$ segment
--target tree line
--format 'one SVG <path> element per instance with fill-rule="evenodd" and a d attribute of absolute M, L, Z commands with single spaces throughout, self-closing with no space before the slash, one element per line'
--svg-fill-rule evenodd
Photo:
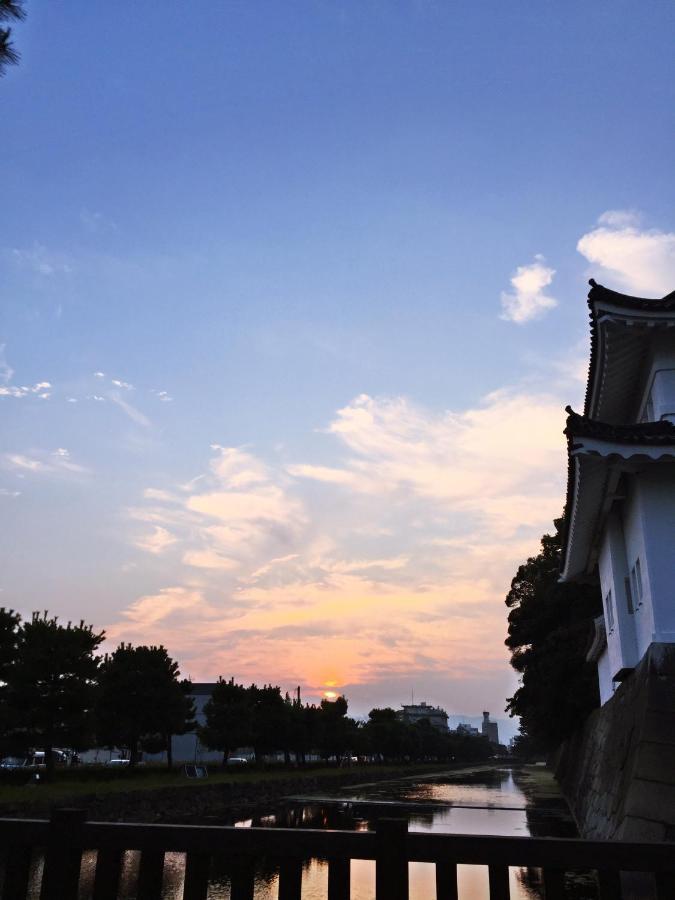
<path fill-rule="evenodd" d="M 162 646 L 134 646 L 122 643 L 112 654 L 98 655 L 97 651 L 105 636 L 84 623 L 63 625 L 46 613 L 34 613 L 30 621 L 22 621 L 21 616 L 12 610 L 0 608 L 0 749 L 5 753 L 17 754 L 38 747 L 44 750 L 47 772 L 51 775 L 55 761 L 54 748 L 66 747 L 77 752 L 95 746 L 121 747 L 128 750 L 133 765 L 142 751 L 157 752 L 166 749 L 171 763 L 171 736 L 194 728 L 194 706 L 190 696 L 191 682 L 181 679 L 178 665 Z"/>
<path fill-rule="evenodd" d="M 304 703 L 271 684 L 246 686 L 220 678 L 204 708 L 205 722 L 197 726 L 191 681 L 181 678 L 179 667 L 163 646 L 120 644 L 114 652 L 102 656 L 97 652 L 106 634 L 83 622 L 62 624 L 47 613 L 35 613 L 26 622 L 13 610 L 0 607 L 0 754 L 18 755 L 36 747 L 44 751 L 48 776 L 54 771 L 56 747 L 79 751 L 95 747 L 113 747 L 127 750 L 132 767 L 142 754 L 166 751 L 168 767 L 172 766 L 172 736 L 195 730 L 205 747 L 223 752 L 223 758 L 239 747 L 253 747 L 256 759 L 278 752 L 302 765 L 311 753 L 325 760 L 356 756 L 395 761 L 430 759 L 468 761 L 485 759 L 494 751 L 485 738 L 439 732 L 425 720 L 413 726 L 402 722 L 393 709 L 372 709 L 365 723 L 348 717 L 348 701 L 342 696 L 316 704 Z"/>
<path fill-rule="evenodd" d="M 485 737 L 438 731 L 427 719 L 413 725 L 403 722 L 392 708 L 372 708 L 365 723 L 348 716 L 348 700 L 342 695 L 333 700 L 323 699 L 319 704 L 305 703 L 272 685 L 247 687 L 221 678 L 216 684 L 210 698 L 204 706 L 205 725 L 198 729 L 200 740 L 211 749 L 223 751 L 224 758 L 239 747 L 252 747 L 257 760 L 270 753 L 283 752 L 286 762 L 292 758 L 304 765 L 309 754 L 316 754 L 326 761 L 332 759 L 350 761 L 352 757 L 376 759 L 382 762 L 401 762 L 426 760 L 445 761 L 476 761 L 486 759 L 494 753 L 494 748 Z"/>

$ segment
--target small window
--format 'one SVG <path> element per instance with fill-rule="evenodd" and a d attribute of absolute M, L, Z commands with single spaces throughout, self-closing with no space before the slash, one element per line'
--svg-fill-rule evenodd
<path fill-rule="evenodd" d="M 635 563 L 631 570 L 631 582 L 633 601 L 636 607 L 641 606 L 643 598 L 642 584 L 640 560 L 637 558 Z"/>
<path fill-rule="evenodd" d="M 609 590 L 605 598 L 605 607 L 607 622 L 607 626 L 608 633 L 612 631 L 614 627 L 614 613 L 612 601 L 612 592 L 613 591 Z"/>
<path fill-rule="evenodd" d="M 631 585 L 631 581 L 630 577 L 625 577 L 624 581 L 627 609 L 629 614 L 633 614 L 634 612 L 633 595 Z"/>

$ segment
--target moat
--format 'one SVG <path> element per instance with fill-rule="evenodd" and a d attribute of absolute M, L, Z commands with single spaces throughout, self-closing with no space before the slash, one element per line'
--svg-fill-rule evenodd
<path fill-rule="evenodd" d="M 539 766 L 507 766 L 473 767 L 426 776 L 352 785 L 328 794 L 285 798 L 283 802 L 254 810 L 248 819 L 234 819 L 226 813 L 209 819 L 209 823 L 241 827 L 326 828 L 346 830 L 372 830 L 380 817 L 405 817 L 411 831 L 516 836 L 574 837 L 577 833 L 567 806 L 550 774 Z M 488 900 L 488 869 L 478 866 L 458 867 L 459 900 Z M 351 866 L 351 900 L 373 900 L 375 885 L 375 863 L 353 859 Z M 511 900 L 532 900 L 543 897 L 538 870 L 510 869 Z M 322 859 L 307 860 L 303 872 L 303 900 L 319 900 L 326 897 L 327 865 Z M 410 900 L 430 900 L 435 896 L 434 866 L 415 862 L 410 867 Z M 166 855 L 163 900 L 178 900 L 182 896 L 184 860 L 181 854 Z M 274 861 L 261 860 L 256 873 L 256 900 L 273 900 L 277 897 L 278 877 Z M 228 872 L 213 861 L 208 900 L 227 900 L 229 896 Z M 137 900 L 134 887 L 139 854 L 126 853 L 122 899 Z M 83 856 L 81 898 L 90 897 L 95 863 L 95 852 Z M 596 894 L 590 879 L 581 878 L 570 894 L 579 900 L 591 900 Z M 34 884 L 38 885 L 41 860 L 36 857 Z"/>

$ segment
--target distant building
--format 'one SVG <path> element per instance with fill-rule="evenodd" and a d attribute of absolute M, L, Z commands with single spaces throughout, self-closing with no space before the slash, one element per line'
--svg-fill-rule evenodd
<path fill-rule="evenodd" d="M 483 711 L 483 720 L 481 724 L 481 732 L 483 736 L 487 737 L 490 742 L 494 744 L 499 744 L 498 725 L 496 722 L 490 720 L 488 711 Z"/>
<path fill-rule="evenodd" d="M 456 733 L 462 735 L 468 735 L 475 736 L 479 735 L 479 729 L 467 723 L 459 723 L 456 728 Z"/>
<path fill-rule="evenodd" d="M 428 720 L 431 725 L 438 730 L 444 732 L 448 732 L 448 715 L 443 709 L 429 705 L 424 701 L 419 704 L 402 705 L 402 709 L 398 714 L 400 719 L 407 724 L 413 725 L 418 723 L 423 720 Z"/>

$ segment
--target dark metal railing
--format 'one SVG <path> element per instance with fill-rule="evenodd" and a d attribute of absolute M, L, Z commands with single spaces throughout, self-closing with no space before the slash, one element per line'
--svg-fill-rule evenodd
<path fill-rule="evenodd" d="M 77 900 L 83 851 L 97 850 L 92 900 L 118 900 L 124 851 L 140 851 L 140 865 L 135 893 L 139 900 L 161 900 L 165 852 L 185 853 L 184 900 L 206 900 L 212 859 L 226 860 L 231 879 L 231 900 L 253 900 L 254 874 L 256 859 L 277 859 L 279 866 L 279 900 L 301 900 L 302 863 L 316 857 L 328 860 L 328 900 L 349 900 L 351 859 L 376 860 L 376 900 L 408 900 L 408 862 L 435 863 L 437 900 L 462 900 L 457 887 L 457 865 L 464 864 L 488 866 L 490 900 L 509 900 L 509 867 L 541 868 L 546 900 L 564 900 L 564 874 L 568 870 L 596 870 L 601 900 L 622 900 L 621 872 L 653 872 L 657 900 L 675 899 L 675 844 L 592 841 L 576 839 L 511 837 L 408 832 L 406 820 L 381 818 L 374 833 L 308 829 L 252 828 L 88 822 L 82 810 L 57 810 L 49 821 L 0 819 L 0 842 L 6 849 L 5 873 L 0 897 L 4 900 L 25 900 L 28 891 L 33 850 L 44 852 L 40 900 Z"/>

